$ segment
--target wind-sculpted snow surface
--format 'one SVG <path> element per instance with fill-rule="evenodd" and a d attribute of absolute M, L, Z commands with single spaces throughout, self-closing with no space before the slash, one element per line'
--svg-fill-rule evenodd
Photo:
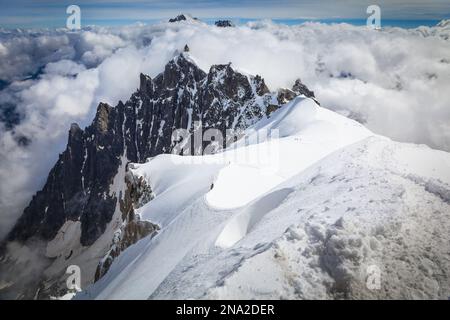
<path fill-rule="evenodd" d="M 237 299 L 253 297 L 283 299 L 330 299 L 339 298 L 360 299 L 385 298 L 394 299 L 447 299 L 450 291 L 449 281 L 450 271 L 449 251 L 450 205 L 434 193 L 427 191 L 426 183 L 418 183 L 403 173 L 420 171 L 412 161 L 406 161 L 399 167 L 395 158 L 409 154 L 428 161 L 430 170 L 422 178 L 427 181 L 439 179 L 448 191 L 450 155 L 422 147 L 394 143 L 387 139 L 372 137 L 335 153 L 276 189 L 294 188 L 287 199 L 279 206 L 266 215 L 250 233 L 232 248 L 238 251 L 265 245 L 269 248 L 262 253 L 243 260 L 229 273 L 217 281 L 218 285 L 207 288 L 199 297 L 208 298 Z M 162 285 L 156 296 L 168 297 L 173 293 L 172 288 Z M 379 286 L 372 286 L 371 279 L 379 274 Z"/>
<path fill-rule="evenodd" d="M 263 139 L 252 145 L 238 140 L 234 149 L 203 157 L 204 164 L 199 166 L 199 157 L 158 156 L 132 170 L 135 175 L 144 177 L 155 191 L 155 198 L 137 211 L 142 218 L 161 223 L 160 233 L 154 239 L 146 238 L 129 248 L 114 262 L 109 271 L 102 279 L 76 297 L 80 299 L 175 299 L 180 298 L 269 299 L 400 298 L 447 298 L 450 293 L 449 279 L 450 213 L 448 194 L 450 187 L 450 154 L 422 146 L 397 143 L 372 134 L 358 123 L 317 106 L 311 99 L 298 98 L 246 131 L 248 137 L 265 128 L 277 128 L 281 133 L 278 139 Z M 241 155 L 254 153 L 256 148 L 269 148 L 276 141 L 281 154 L 287 151 L 289 156 L 281 156 L 277 168 L 267 173 L 266 162 L 248 164 Z M 245 172 L 261 168 L 260 180 L 248 180 L 252 175 Z M 247 189 L 253 190 L 245 198 L 239 194 Z M 233 206 L 224 206 L 230 200 Z"/>

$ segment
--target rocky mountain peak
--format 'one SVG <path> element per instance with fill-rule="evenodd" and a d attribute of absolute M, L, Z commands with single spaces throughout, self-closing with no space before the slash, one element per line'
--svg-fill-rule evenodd
<path fill-rule="evenodd" d="M 108 130 L 109 116 L 113 107 L 112 107 L 105 103 L 100 103 L 98 106 L 94 122 L 95 122 L 98 133 L 103 134 L 107 133 Z"/>
<path fill-rule="evenodd" d="M 229 97 L 233 97 L 235 98 L 240 97 L 242 98 L 244 94 L 251 94 L 251 87 L 249 82 L 247 76 L 241 73 L 237 72 L 232 68 L 231 63 L 220 65 L 215 65 L 211 66 L 208 76 L 208 83 L 212 85 L 219 90 L 224 91 Z"/>
<path fill-rule="evenodd" d="M 235 25 L 229 20 L 217 20 L 219 21 L 215 21 L 215 25 L 218 27 L 234 27 Z"/>
<path fill-rule="evenodd" d="M 302 83 L 301 79 L 298 78 L 295 82 L 291 90 L 299 94 L 305 95 L 306 97 L 315 98 L 314 92 L 308 89 L 307 86 Z"/>
<path fill-rule="evenodd" d="M 81 132 L 82 132 L 82 130 L 77 123 L 72 123 L 70 127 L 69 133 L 69 137 L 71 137 L 75 136 Z"/>
<path fill-rule="evenodd" d="M 190 16 L 190 15 L 185 14 L 181 14 L 173 18 L 169 19 L 169 22 L 172 23 L 184 21 L 198 21 L 198 18 Z"/>
<path fill-rule="evenodd" d="M 450 19 L 444 19 L 440 21 L 440 22 L 435 26 L 443 28 L 450 27 Z"/>
<path fill-rule="evenodd" d="M 266 84 L 265 83 L 264 79 L 261 76 L 257 75 L 253 78 L 253 81 L 256 91 L 258 95 L 263 95 L 269 93 L 270 91 Z"/>
<path fill-rule="evenodd" d="M 287 102 L 291 100 L 295 97 L 299 95 L 303 95 L 314 100 L 315 101 L 319 104 L 319 103 L 315 98 L 314 92 L 308 89 L 309 88 L 305 85 L 304 85 L 300 79 L 296 79 L 296 80 L 292 88 L 293 89 L 283 88 L 279 89 L 277 99 L 278 103 L 282 104 Z"/>
<path fill-rule="evenodd" d="M 151 77 L 142 73 L 140 73 L 140 83 L 139 90 L 141 94 L 151 94 L 153 89 Z"/>
<path fill-rule="evenodd" d="M 68 139 L 68 146 L 72 148 L 73 147 L 82 143 L 83 130 L 81 129 L 77 123 L 72 123 L 70 127 Z"/>
<path fill-rule="evenodd" d="M 179 15 L 174 18 L 169 19 L 169 22 L 172 23 L 182 21 L 186 21 L 187 19 L 185 15 L 183 14 L 181 14 Z"/>
<path fill-rule="evenodd" d="M 174 57 L 165 67 L 164 72 L 154 79 L 159 82 L 162 78 L 162 84 L 165 88 L 169 89 L 173 89 L 179 85 L 185 86 L 189 83 L 201 81 L 206 76 L 205 72 L 201 70 L 190 56 L 188 52 L 182 52 Z"/>

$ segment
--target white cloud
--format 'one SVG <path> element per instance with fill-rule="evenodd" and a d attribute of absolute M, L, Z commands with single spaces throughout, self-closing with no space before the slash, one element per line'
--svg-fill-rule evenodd
<path fill-rule="evenodd" d="M 18 82 L 0 94 L 0 101 L 14 101 L 25 118 L 13 131 L 1 131 L 0 139 L 0 238 L 7 232 L 29 201 L 33 193 L 42 186 L 59 153 L 64 150 L 70 123 L 77 122 L 83 127 L 91 122 L 97 105 L 101 100 L 114 105 L 120 100 L 126 100 L 137 87 L 139 73 L 144 72 L 153 77 L 161 71 L 176 49 L 180 49 L 187 43 L 200 66 L 207 71 L 212 64 L 232 62 L 235 67 L 254 74 L 262 75 L 271 89 L 292 85 L 298 76 L 313 90 L 323 106 L 356 114 L 367 121 L 367 126 L 374 131 L 401 141 L 424 143 L 440 149 L 450 150 L 450 95 L 447 91 L 450 86 L 450 42 L 440 36 L 449 32 L 438 28 L 414 30 L 391 29 L 378 32 L 348 25 L 307 24 L 289 27 L 264 21 L 237 28 L 218 28 L 199 23 L 185 24 L 163 24 L 151 26 L 138 25 L 116 28 L 92 28 L 79 33 L 22 31 L 16 34 L 4 31 L 0 32 L 0 78 L 10 81 L 19 79 L 45 66 L 39 79 Z M 19 145 L 16 138 L 22 135 L 29 137 L 32 143 L 26 147 Z"/>
<path fill-rule="evenodd" d="M 47 64 L 45 67 L 44 73 L 46 76 L 49 75 L 74 76 L 83 71 L 86 69 L 84 65 L 80 64 L 77 63 L 71 60 L 69 60 L 63 59 L 56 62 L 52 62 Z"/>

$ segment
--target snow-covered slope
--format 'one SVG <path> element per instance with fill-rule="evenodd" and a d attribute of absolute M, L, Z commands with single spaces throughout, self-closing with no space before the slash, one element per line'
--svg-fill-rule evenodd
<path fill-rule="evenodd" d="M 76 297 L 82 299 L 245 298 L 447 298 L 450 294 L 449 278 L 450 222 L 450 154 L 421 146 L 401 144 L 374 135 L 358 123 L 320 107 L 311 99 L 299 97 L 246 131 L 246 136 L 222 153 L 199 157 L 182 157 L 174 155 L 160 155 L 143 164 L 133 166 L 132 174 L 145 178 L 154 192 L 155 198 L 137 210 L 141 217 L 161 226 L 159 234 L 153 238 L 144 238 L 121 254 L 104 277 Z"/>

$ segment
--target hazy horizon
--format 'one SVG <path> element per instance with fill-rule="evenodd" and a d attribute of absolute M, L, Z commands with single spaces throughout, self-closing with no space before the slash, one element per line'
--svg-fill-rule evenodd
<path fill-rule="evenodd" d="M 206 21 L 217 19 L 230 19 L 239 22 L 251 20 L 269 19 L 279 22 L 294 23 L 306 21 L 340 21 L 344 22 L 363 21 L 368 17 L 366 10 L 369 5 L 374 4 L 380 6 L 382 20 L 396 26 L 396 21 L 416 21 L 416 25 L 432 25 L 436 22 L 450 17 L 450 0 L 421 1 L 413 0 L 379 1 L 375 2 L 367 0 L 360 1 L 352 0 L 345 0 L 338 3 L 330 0 L 317 1 L 305 0 L 283 0 L 279 1 L 269 0 L 233 0 L 229 1 L 207 0 L 186 1 L 172 0 L 167 1 L 155 0 L 136 0 L 129 2 L 119 0 L 71 1 L 64 1 L 45 0 L 41 1 L 19 0 L 13 2 L 1 0 L 0 26 L 4 28 L 52 28 L 65 27 L 67 17 L 66 8 L 73 3 L 81 8 L 82 25 L 112 26 L 132 24 L 138 22 L 153 23 L 165 20 L 181 13 L 189 14 Z"/>

